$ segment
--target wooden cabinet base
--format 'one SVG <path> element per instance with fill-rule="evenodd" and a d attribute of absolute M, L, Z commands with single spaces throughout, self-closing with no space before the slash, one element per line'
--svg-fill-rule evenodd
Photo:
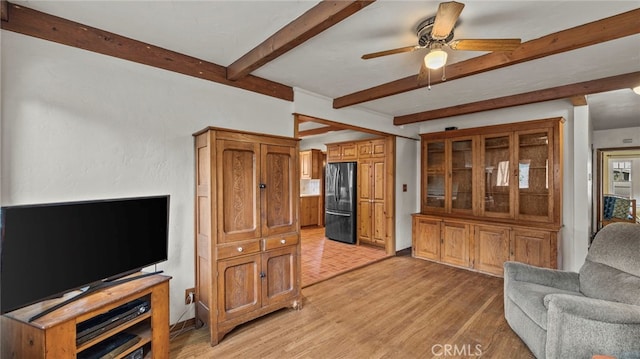
<path fill-rule="evenodd" d="M 492 221 L 455 218 L 448 216 L 440 216 L 413 214 L 412 229 L 412 257 L 424 259 L 497 276 L 503 277 L 503 262 L 508 261 L 516 261 L 538 266 L 557 269 L 557 257 L 559 241 L 559 229 L 536 226 L 517 225 Z"/>
<path fill-rule="evenodd" d="M 292 308 L 298 310 L 302 309 L 302 298 L 299 297 L 285 304 L 280 303 L 276 305 L 263 307 L 252 312 L 224 322 L 219 322 L 216 329 L 210 327 L 210 344 L 213 346 L 217 345 L 224 337 L 226 335 L 238 326 L 256 318 L 285 308 Z M 200 324 L 196 326 L 201 326 L 201 322 Z"/>
<path fill-rule="evenodd" d="M 125 332 L 137 335 L 140 339 L 132 346 L 116 356 L 121 357 L 141 349 L 145 358 L 164 359 L 169 357 L 169 276 L 154 275 L 100 290 L 33 321 L 29 322 L 30 317 L 69 298 L 53 299 L 32 305 L 6 314 L 2 316 L 2 358 L 59 359 L 72 359 L 82 352 L 102 343 L 117 334 Z M 77 324 L 93 318 L 137 299 L 147 299 L 151 307 L 149 311 L 117 325 L 80 344 L 77 343 Z"/>

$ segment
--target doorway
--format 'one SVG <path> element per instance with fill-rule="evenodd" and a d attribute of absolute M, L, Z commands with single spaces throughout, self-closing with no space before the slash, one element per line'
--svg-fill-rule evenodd
<path fill-rule="evenodd" d="M 325 238 L 325 229 L 321 223 L 317 226 L 301 227 L 301 269 L 302 287 L 308 286 L 351 270 L 367 265 L 395 254 L 395 236 L 391 235 L 384 247 L 376 247 L 364 244 L 356 245 L 339 242 Z M 294 114 L 295 137 L 300 139 L 300 151 L 319 150 L 326 154 L 326 143 L 364 140 L 372 137 L 379 138 L 393 135 L 373 130 L 299 114 Z M 325 156 L 322 169 L 321 186 L 324 187 L 325 169 L 327 161 Z M 324 215 L 324 206 L 318 212 Z M 396 223 L 394 215 L 392 223 Z"/>
<path fill-rule="evenodd" d="M 598 149 L 596 156 L 597 165 L 596 198 L 596 227 L 598 229 L 602 228 L 604 205 L 604 195 L 613 195 L 636 200 L 636 207 L 640 202 L 640 147 L 628 147 L 626 148 L 612 148 Z M 635 213 L 640 213 L 639 209 L 637 206 Z"/>

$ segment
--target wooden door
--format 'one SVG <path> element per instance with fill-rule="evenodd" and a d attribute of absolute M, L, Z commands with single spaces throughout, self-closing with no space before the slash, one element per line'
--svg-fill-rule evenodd
<path fill-rule="evenodd" d="M 442 262 L 465 267 L 470 267 L 469 254 L 469 238 L 470 225 L 462 223 L 444 221 L 442 225 L 442 237 L 441 260 Z"/>
<path fill-rule="evenodd" d="M 474 163 L 476 154 L 475 147 L 475 137 L 464 137 L 451 140 L 448 147 L 448 152 L 450 160 L 447 161 L 449 177 L 446 188 L 448 193 L 445 207 L 449 211 L 456 213 L 473 214 L 474 194 L 476 185 L 474 185 Z"/>
<path fill-rule="evenodd" d="M 360 243 L 374 244 L 374 240 L 372 234 L 372 215 L 373 211 L 371 199 L 373 190 L 372 187 L 372 169 L 371 162 L 367 160 L 358 161 L 357 179 L 358 183 L 357 194 L 358 201 L 357 214 L 357 229 L 358 239 Z"/>
<path fill-rule="evenodd" d="M 327 147 L 327 162 L 339 162 L 341 159 L 341 149 L 340 145 L 330 145 L 328 146 Z"/>
<path fill-rule="evenodd" d="M 549 129 L 545 129 L 522 131 L 516 132 L 515 139 L 517 154 L 516 154 L 518 170 L 514 173 L 514 185 L 517 190 L 515 209 L 516 213 L 516 219 L 543 222 L 552 222 L 554 217 L 554 178 L 553 152 L 554 144 L 553 132 Z"/>
<path fill-rule="evenodd" d="M 287 301 L 298 295 L 296 281 L 298 280 L 297 251 L 297 246 L 287 246 L 277 249 L 270 250 L 262 254 L 262 272 L 264 275 L 262 279 L 262 296 L 263 306 L 271 305 L 283 301 Z"/>
<path fill-rule="evenodd" d="M 358 226 L 358 237 L 360 241 L 384 247 L 386 242 L 388 223 L 385 198 L 386 184 L 385 161 L 383 157 L 382 159 L 362 160 L 358 160 L 358 210 L 357 214 Z"/>
<path fill-rule="evenodd" d="M 519 229 L 513 229 L 511 237 L 511 260 L 525 263 L 537 266 L 546 267 L 551 267 L 550 259 L 551 233 L 546 231 L 542 231 Z"/>
<path fill-rule="evenodd" d="M 300 165 L 301 179 L 311 179 L 312 177 L 312 152 L 310 151 L 301 151 L 300 154 Z"/>
<path fill-rule="evenodd" d="M 299 202 L 299 197 L 294 195 L 294 190 L 299 182 L 295 166 L 297 160 L 295 147 L 262 144 L 261 149 L 261 173 L 259 186 L 261 202 L 261 220 L 262 236 L 268 236 L 296 231 L 297 223 L 297 209 L 296 202 Z"/>
<path fill-rule="evenodd" d="M 379 139 L 377 140 L 372 140 L 371 143 L 371 157 L 385 157 L 386 153 L 385 139 Z"/>
<path fill-rule="evenodd" d="M 319 196 L 307 196 L 305 197 L 301 197 L 300 204 L 300 225 L 305 226 L 318 225 L 318 204 Z"/>
<path fill-rule="evenodd" d="M 371 231 L 373 243 L 380 246 L 385 246 L 387 234 L 387 219 L 385 203 L 386 179 L 386 172 L 385 160 L 384 159 L 376 159 L 371 161 L 371 175 L 370 177 L 371 195 L 370 199 L 371 203 L 371 218 L 372 232 Z"/>
<path fill-rule="evenodd" d="M 261 291 L 260 284 L 261 268 L 260 261 L 262 255 L 258 254 L 227 259 L 218 261 L 218 288 L 217 292 L 218 306 L 218 323 L 235 318 L 258 309 L 262 306 L 261 299 Z"/>
<path fill-rule="evenodd" d="M 357 160 L 358 156 L 357 147 L 355 143 L 350 143 L 352 144 L 343 144 L 340 146 L 341 158 L 342 161 L 353 161 Z"/>
<path fill-rule="evenodd" d="M 483 185 L 479 185 L 480 193 L 480 215 L 497 218 L 514 218 L 514 203 L 516 195 L 516 187 L 512 183 L 514 179 L 512 175 L 516 161 L 514 154 L 513 141 L 513 133 L 500 133 L 481 136 L 480 144 L 481 154 L 480 162 L 484 169 L 479 182 Z"/>
<path fill-rule="evenodd" d="M 245 240 L 259 237 L 261 229 L 260 220 L 259 178 L 260 170 L 260 145 L 256 143 L 227 140 L 217 140 L 216 166 L 217 176 L 217 223 L 218 243 L 222 243 Z M 206 212 L 200 214 L 206 216 Z"/>
<path fill-rule="evenodd" d="M 428 219 L 419 217 L 414 217 L 413 220 L 412 232 L 413 240 L 413 254 L 415 257 L 433 260 L 440 260 L 441 236 L 441 221 L 439 220 Z"/>
<path fill-rule="evenodd" d="M 363 141 L 358 143 L 357 145 L 358 159 L 366 159 L 371 157 L 372 151 L 372 142 L 368 141 Z"/>
<path fill-rule="evenodd" d="M 444 140 L 437 140 L 435 141 L 422 141 L 422 160 L 421 193 L 422 201 L 421 208 L 423 213 L 434 212 L 445 212 L 446 168 L 446 156 L 445 149 L 446 145 Z"/>
<path fill-rule="evenodd" d="M 504 262 L 509 260 L 510 256 L 510 233 L 509 228 L 496 226 L 482 225 L 476 225 L 474 228 L 474 247 L 475 251 L 474 262 L 474 268 L 479 271 L 502 276 L 503 274 L 503 266 Z"/>

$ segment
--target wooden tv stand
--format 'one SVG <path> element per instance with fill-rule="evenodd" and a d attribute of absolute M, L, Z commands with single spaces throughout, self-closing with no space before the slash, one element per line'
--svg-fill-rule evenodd
<path fill-rule="evenodd" d="M 70 293 L 64 297 L 45 301 L 6 314 L 1 317 L 2 341 L 2 358 L 36 358 L 57 359 L 76 358 L 77 354 L 117 333 L 125 331 L 141 336 L 141 340 L 115 358 L 121 358 L 140 348 L 144 348 L 144 358 L 164 359 L 169 357 L 169 281 L 171 277 L 160 275 L 154 275 L 99 290 L 29 323 L 29 318 L 71 297 L 79 292 Z M 76 325 L 91 318 L 139 298 L 147 298 L 150 302 L 151 310 L 119 325 L 80 345 L 76 345 Z"/>

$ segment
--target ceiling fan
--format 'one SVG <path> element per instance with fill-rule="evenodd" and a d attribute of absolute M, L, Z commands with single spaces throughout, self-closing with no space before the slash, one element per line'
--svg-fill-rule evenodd
<path fill-rule="evenodd" d="M 437 14 L 433 17 L 428 18 L 419 24 L 416 29 L 418 40 L 418 45 L 409 46 L 362 55 L 362 59 L 370 59 L 395 54 L 409 52 L 426 48 L 430 49 L 429 53 L 425 56 L 418 79 L 421 80 L 425 75 L 425 69 L 438 69 L 446 65 L 447 53 L 442 49 L 446 46 L 453 50 L 488 51 L 511 51 L 520 46 L 522 40 L 517 38 L 505 39 L 454 39 L 454 34 L 453 30 L 465 4 L 454 1 L 440 3 L 438 9 Z"/>

